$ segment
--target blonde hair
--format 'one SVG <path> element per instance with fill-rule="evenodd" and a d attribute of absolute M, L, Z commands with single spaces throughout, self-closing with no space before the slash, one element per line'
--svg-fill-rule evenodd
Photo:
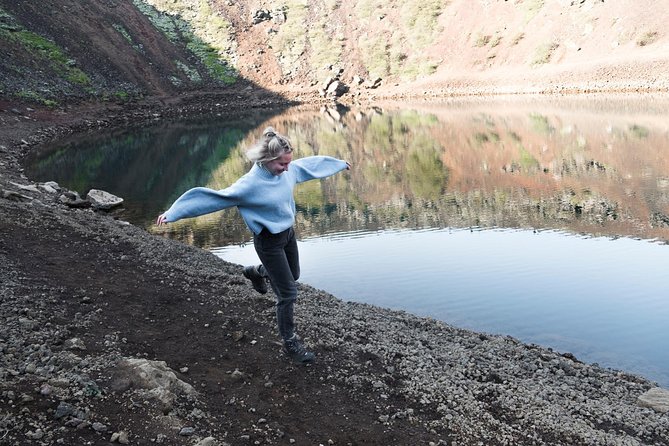
<path fill-rule="evenodd" d="M 263 133 L 262 138 L 259 142 L 247 150 L 246 153 L 247 158 L 252 161 L 258 163 L 265 163 L 276 159 L 287 153 L 291 153 L 293 150 L 292 145 L 288 138 L 276 132 L 274 128 L 270 126 L 265 129 Z"/>

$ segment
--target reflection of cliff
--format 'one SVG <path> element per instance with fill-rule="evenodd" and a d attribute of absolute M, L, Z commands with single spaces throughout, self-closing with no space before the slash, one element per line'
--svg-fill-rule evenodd
<path fill-rule="evenodd" d="M 143 215 L 135 221 L 152 221 L 158 211 L 191 186 L 202 185 L 216 189 L 225 188 L 250 168 L 242 150 L 256 141 L 265 126 L 271 125 L 291 137 L 298 157 L 314 154 L 329 155 L 352 161 L 353 170 L 324 180 L 305 183 L 296 188 L 297 225 L 302 237 L 323 233 L 390 228 L 462 227 L 476 226 L 563 229 L 579 233 L 632 236 L 669 240 L 669 131 L 661 113 L 624 115 L 604 109 L 589 113 L 582 107 L 567 109 L 558 107 L 469 103 L 419 109 L 372 108 L 364 110 L 328 109 L 319 110 L 293 109 L 266 121 L 211 127 L 172 127 L 152 134 L 125 135 L 113 144 L 104 145 L 102 153 L 69 162 L 85 169 L 64 165 L 60 153 L 48 158 L 57 170 L 75 170 L 82 179 L 114 178 L 126 189 L 118 195 L 152 202 L 149 215 Z M 173 224 L 166 231 L 203 247 L 248 241 L 250 234 L 235 209 Z"/>
<path fill-rule="evenodd" d="M 291 138 L 297 148 L 297 155 L 326 154 L 350 160 L 354 167 L 352 171 L 335 177 L 298 186 L 296 197 L 299 212 L 298 225 L 302 236 L 330 232 L 392 228 L 437 227 L 524 227 L 568 230 L 587 234 L 669 239 L 669 139 L 666 125 L 660 117 L 639 114 L 629 117 L 613 113 L 588 113 L 578 109 L 567 112 L 558 108 L 540 112 L 525 106 L 501 109 L 497 107 L 482 108 L 434 107 L 426 111 L 400 111 L 373 109 L 362 111 L 333 110 L 316 113 L 303 109 L 285 113 L 258 127 L 258 135 L 264 126 L 271 124 Z M 248 233 L 235 211 L 225 211 L 218 219 L 216 234 L 204 246 L 248 239 Z M 214 171 L 215 187 L 225 187 L 249 167 L 229 160 Z M 257 135 L 252 135 L 239 145 L 251 144 Z M 212 222 L 208 217 L 201 224 L 211 230 Z"/>

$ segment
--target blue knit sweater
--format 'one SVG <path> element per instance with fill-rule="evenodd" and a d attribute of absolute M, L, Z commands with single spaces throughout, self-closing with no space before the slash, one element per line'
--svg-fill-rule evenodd
<path fill-rule="evenodd" d="M 346 169 L 347 165 L 345 161 L 326 156 L 310 156 L 292 161 L 287 171 L 279 175 L 275 175 L 257 163 L 231 186 L 218 191 L 203 187 L 197 187 L 189 190 L 176 200 L 165 214 L 168 223 L 184 218 L 194 217 L 237 206 L 242 217 L 249 228 L 254 234 L 258 234 L 265 228 L 276 234 L 289 228 L 294 224 L 295 212 L 295 204 L 293 190 L 296 184 L 313 179 L 324 178 Z"/>

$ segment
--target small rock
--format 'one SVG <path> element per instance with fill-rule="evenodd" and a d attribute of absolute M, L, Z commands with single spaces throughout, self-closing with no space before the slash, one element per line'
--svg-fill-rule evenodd
<path fill-rule="evenodd" d="M 105 424 L 99 422 L 95 422 L 92 424 L 92 428 L 97 432 L 106 432 L 108 428 L 107 427 Z"/>
<path fill-rule="evenodd" d="M 65 402 L 61 401 L 58 406 L 55 412 L 54 417 L 57 419 L 65 417 L 73 414 L 75 410 L 75 408 L 71 405 Z"/>
<path fill-rule="evenodd" d="M 123 431 L 119 431 L 121 432 L 116 432 L 112 435 L 110 440 L 112 443 L 117 442 L 121 444 L 129 444 L 129 438 L 127 432 Z"/>
<path fill-rule="evenodd" d="M 231 373 L 231 377 L 235 380 L 241 380 L 244 378 L 244 374 L 240 370 L 236 369 Z"/>
<path fill-rule="evenodd" d="M 44 437 L 44 433 L 41 429 L 37 429 L 33 432 L 34 431 L 29 431 L 26 433 L 26 437 L 27 437 L 34 440 L 39 440 L 43 438 Z"/>
<path fill-rule="evenodd" d="M 184 436 L 190 436 L 194 435 L 195 431 L 195 428 L 193 427 L 185 427 L 180 430 L 179 435 Z"/>
<path fill-rule="evenodd" d="M 73 338 L 66 340 L 64 343 L 64 347 L 70 350 L 78 350 L 85 351 L 86 347 L 83 341 L 79 338 Z"/>

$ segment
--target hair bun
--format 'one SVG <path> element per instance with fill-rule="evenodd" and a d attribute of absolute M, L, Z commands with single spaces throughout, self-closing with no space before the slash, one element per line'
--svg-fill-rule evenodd
<path fill-rule="evenodd" d="M 263 135 L 263 136 L 268 138 L 272 138 L 276 136 L 276 133 L 273 127 L 268 127 L 264 130 Z"/>

